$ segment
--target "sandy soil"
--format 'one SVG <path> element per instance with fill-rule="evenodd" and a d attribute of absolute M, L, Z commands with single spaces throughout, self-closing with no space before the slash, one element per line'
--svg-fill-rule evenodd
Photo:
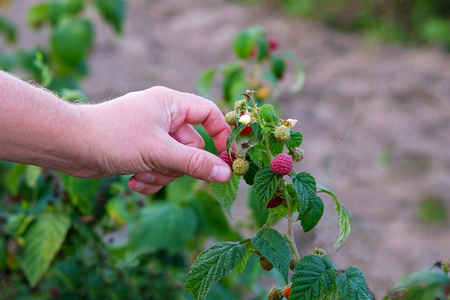
<path fill-rule="evenodd" d="M 318 182 L 335 191 L 354 216 L 354 232 L 340 250 L 335 252 L 332 247 L 338 231 L 332 200 L 324 195 L 325 216 L 317 228 L 306 234 L 299 232 L 297 241 L 302 254 L 307 254 L 317 246 L 325 249 L 340 268 L 356 265 L 365 273 L 370 288 L 378 300 L 391 283 L 407 272 L 432 266 L 435 261 L 450 257 L 450 224 L 431 225 L 418 221 L 417 205 L 425 196 L 434 195 L 442 197 L 446 204 L 446 211 L 450 211 L 450 63 L 450 57 L 437 48 L 410 49 L 389 45 L 369 45 L 361 36 L 345 35 L 299 19 L 287 18 L 269 6 L 243 6 L 224 0 L 156 0 L 150 1 L 134 0 L 130 2 L 124 37 L 117 39 L 103 23 L 97 21 L 97 43 L 93 52 L 91 76 L 83 85 L 89 98 L 98 101 L 156 85 L 163 85 L 183 91 L 195 92 L 195 80 L 205 69 L 234 59 L 230 46 L 235 33 L 248 26 L 258 25 L 267 29 L 268 33 L 279 38 L 282 49 L 295 51 L 306 69 L 307 79 L 304 89 L 297 95 L 283 94 L 280 103 L 283 109 L 290 112 L 285 116 L 299 119 L 298 128 L 304 135 L 303 147 L 308 155 L 296 169 L 308 171 L 315 176 Z M 32 36 L 25 32 L 20 41 L 21 45 L 32 45 L 45 37 L 45 32 Z M 35 1 L 16 0 L 10 13 L 20 16 L 24 7 Z M 390 153 L 387 166 L 379 164 L 379 156 L 386 152 Z"/>

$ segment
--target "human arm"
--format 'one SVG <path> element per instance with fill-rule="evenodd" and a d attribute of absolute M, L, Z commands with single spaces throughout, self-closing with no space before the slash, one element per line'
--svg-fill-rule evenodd
<path fill-rule="evenodd" d="M 135 174 L 129 181 L 130 188 L 145 194 L 154 193 L 167 183 L 184 174 L 204 180 L 225 182 L 232 176 L 229 166 L 216 156 L 203 150 L 204 141 L 189 124 L 202 124 L 209 135 L 211 135 L 219 152 L 225 150 L 225 142 L 230 130 L 218 108 L 210 101 L 195 95 L 183 93 L 160 87 L 151 88 L 143 91 L 130 93 L 116 99 L 96 105 L 74 105 L 63 101 L 53 94 L 28 84 L 0 71 L 0 160 L 4 160 L 36 165 L 60 171 L 76 177 L 97 177 L 121 174 Z M 180 143 L 171 138 L 169 133 L 177 137 Z"/>

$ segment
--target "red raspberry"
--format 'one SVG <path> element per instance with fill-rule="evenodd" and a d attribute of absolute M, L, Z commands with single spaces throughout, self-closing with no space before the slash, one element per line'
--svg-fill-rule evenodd
<path fill-rule="evenodd" d="M 230 160 L 230 158 L 226 150 L 224 150 L 224 151 L 220 153 L 219 157 L 231 167 L 233 163 L 233 162 L 236 158 L 235 154 L 232 151 L 231 156 L 232 160 Z"/>
<path fill-rule="evenodd" d="M 284 292 L 283 292 L 285 297 L 289 300 L 290 292 L 291 294 L 291 288 L 289 284 L 287 287 L 286 285 Z"/>
<path fill-rule="evenodd" d="M 293 160 L 291 156 L 290 156 L 286 153 L 281 153 L 271 160 L 270 164 L 272 171 L 279 175 L 283 175 L 281 176 L 287 175 L 292 171 L 293 167 Z"/>
<path fill-rule="evenodd" d="M 272 51 L 277 50 L 279 46 L 279 42 L 277 38 L 270 36 L 272 37 L 268 37 L 269 50 Z"/>
<path fill-rule="evenodd" d="M 253 130 L 251 126 L 248 125 L 241 131 L 240 136 L 244 136 L 248 135 L 253 132 Z"/>
<path fill-rule="evenodd" d="M 270 209 L 270 208 L 274 208 L 279 206 L 282 203 L 283 199 L 281 197 L 277 196 L 274 197 L 270 200 L 268 202 L 266 207 Z"/>

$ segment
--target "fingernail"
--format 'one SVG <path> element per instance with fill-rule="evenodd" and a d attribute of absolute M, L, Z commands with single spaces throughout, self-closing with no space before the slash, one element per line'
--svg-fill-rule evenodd
<path fill-rule="evenodd" d="M 138 192 L 142 191 L 145 187 L 145 184 L 139 181 L 136 181 L 134 185 L 134 190 Z"/>
<path fill-rule="evenodd" d="M 153 174 L 149 173 L 144 173 L 139 175 L 139 180 L 146 183 L 153 183 L 155 180 L 155 176 Z"/>
<path fill-rule="evenodd" d="M 210 175 L 210 179 L 211 181 L 222 182 L 227 182 L 229 179 L 231 174 L 231 170 L 229 166 L 219 165 L 215 165 L 211 170 Z"/>

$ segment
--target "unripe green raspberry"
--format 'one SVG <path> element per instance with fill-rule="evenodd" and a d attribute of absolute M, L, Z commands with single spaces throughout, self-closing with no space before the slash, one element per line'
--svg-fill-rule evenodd
<path fill-rule="evenodd" d="M 294 162 L 299 162 L 304 158 L 305 152 L 302 148 L 298 147 L 294 147 L 289 150 L 289 154 L 293 159 Z"/>
<path fill-rule="evenodd" d="M 237 121 L 238 115 L 235 111 L 230 111 L 232 112 L 228 112 L 225 116 L 225 120 L 228 125 L 233 126 L 237 125 Z"/>
<path fill-rule="evenodd" d="M 282 298 L 282 297 L 278 291 L 279 290 L 275 287 L 274 287 L 269 291 L 268 296 L 268 300 L 281 300 Z"/>
<path fill-rule="evenodd" d="M 259 262 L 260 262 L 261 267 L 265 270 L 268 271 L 272 270 L 274 266 L 273 265 L 273 264 L 268 261 L 267 258 L 263 257 L 261 257 Z"/>
<path fill-rule="evenodd" d="M 290 262 L 290 270 L 294 271 L 295 266 L 299 263 L 299 259 L 295 257 L 291 259 Z"/>
<path fill-rule="evenodd" d="M 282 125 L 278 127 L 275 129 L 274 134 L 275 139 L 281 142 L 287 142 L 290 138 L 290 131 L 286 126 Z"/>
<path fill-rule="evenodd" d="M 246 102 L 245 98 L 244 100 L 236 101 L 234 105 L 235 109 L 236 112 L 240 112 L 244 110 L 248 107 L 246 103 Z"/>
<path fill-rule="evenodd" d="M 233 163 L 233 167 L 232 165 L 233 170 L 236 175 L 241 176 L 246 174 L 249 168 L 250 163 L 243 158 L 237 158 Z"/>
<path fill-rule="evenodd" d="M 318 256 L 323 257 L 327 255 L 326 251 L 320 248 L 317 248 L 316 246 L 314 253 L 312 253 Z"/>

